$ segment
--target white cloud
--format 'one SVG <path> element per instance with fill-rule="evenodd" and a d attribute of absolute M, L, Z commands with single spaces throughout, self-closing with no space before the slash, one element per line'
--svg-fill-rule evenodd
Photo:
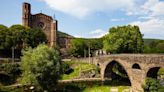
<path fill-rule="evenodd" d="M 152 16 L 164 16 L 164 2 L 159 2 L 156 4 L 151 8 L 152 12 Z"/>
<path fill-rule="evenodd" d="M 90 32 L 89 34 L 90 36 L 88 37 L 93 38 L 99 38 L 103 36 L 109 32 L 107 32 L 101 29 L 97 29 L 95 30 Z"/>
<path fill-rule="evenodd" d="M 115 22 L 124 21 L 126 19 L 122 18 L 118 19 L 120 18 L 113 18 L 115 19 L 111 19 L 110 21 Z"/>
<path fill-rule="evenodd" d="M 70 15 L 80 18 L 86 17 L 86 16 L 91 14 L 91 13 L 104 11 L 107 12 L 114 10 L 120 9 L 124 9 L 129 8 L 133 6 L 135 0 L 41 0 L 47 3 L 52 9 L 57 10 Z"/>
<path fill-rule="evenodd" d="M 154 17 L 154 19 L 150 19 L 145 21 L 137 21 L 130 24 L 134 25 L 138 25 L 139 26 L 141 31 L 144 35 L 144 37 L 147 37 L 145 38 L 152 36 L 158 38 L 162 38 L 163 40 L 164 32 L 164 20 L 155 19 Z"/>
<path fill-rule="evenodd" d="M 123 12 L 129 16 L 133 16 L 138 17 L 138 19 L 136 18 L 131 24 L 139 25 L 140 28 L 142 33 L 147 37 L 150 35 L 154 35 L 157 37 L 162 37 L 164 34 L 164 1 L 158 0 L 41 0 L 45 2 L 46 2 L 48 6 L 55 10 L 74 16 L 78 18 L 84 18 L 87 16 L 96 12 L 107 12 L 119 10 L 123 11 Z M 90 36 L 88 37 L 96 38 L 100 37 L 107 33 L 103 30 L 101 29 L 97 29 L 87 34 Z M 124 21 L 124 19 L 122 18 L 116 18 L 114 19 L 109 20 L 111 21 Z M 78 36 L 76 37 L 80 37 L 82 36 Z"/>
<path fill-rule="evenodd" d="M 153 16 L 164 16 L 164 1 L 156 0 L 147 0 L 144 4 L 138 5 L 139 4 L 134 4 L 132 8 L 130 9 L 125 10 L 127 15 L 138 15 L 142 16 L 147 15 L 148 17 Z"/>
<path fill-rule="evenodd" d="M 74 37 L 79 38 L 83 38 L 83 36 L 79 35 L 74 35 Z"/>
<path fill-rule="evenodd" d="M 139 16 L 138 19 L 131 23 L 130 24 L 138 25 L 139 26 L 141 31 L 144 35 L 144 37 L 149 38 L 147 37 L 152 37 L 153 39 L 153 37 L 157 38 L 164 39 L 163 36 L 164 38 L 164 1 L 156 0 L 147 0 L 143 5 L 135 6 L 134 9 L 128 11 L 129 13 L 129 15 L 137 15 Z"/>

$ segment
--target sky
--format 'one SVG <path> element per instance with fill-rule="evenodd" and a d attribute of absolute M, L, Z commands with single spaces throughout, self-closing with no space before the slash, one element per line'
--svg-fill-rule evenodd
<path fill-rule="evenodd" d="M 125 25 L 138 25 L 140 28 L 141 33 L 144 34 L 144 38 L 164 39 L 164 0 L 1 0 L 0 3 L 0 23 L 9 27 L 14 24 L 22 24 L 22 4 L 23 2 L 27 2 L 31 4 L 32 15 L 33 14 L 39 13 L 41 12 L 48 15 L 54 17 L 55 14 L 55 19 L 57 19 L 59 24 L 58 27 L 60 31 L 67 33 L 76 37 L 94 38 L 98 38 L 103 36 L 103 35 L 107 34 L 110 28 L 113 27 Z"/>

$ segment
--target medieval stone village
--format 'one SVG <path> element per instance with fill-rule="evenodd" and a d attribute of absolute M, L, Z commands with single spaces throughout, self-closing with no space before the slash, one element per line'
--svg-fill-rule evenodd
<path fill-rule="evenodd" d="M 22 10 L 21 14 L 22 18 L 22 24 L 12 24 L 11 26 L 7 26 L 0 21 L 0 92 L 164 92 L 164 38 L 159 39 L 153 38 L 143 38 L 146 34 L 141 30 L 143 26 L 137 25 L 127 24 L 109 27 L 109 31 L 100 37 L 86 38 L 88 37 L 77 37 L 63 31 L 59 31 L 61 21 L 57 20 L 59 19 L 42 12 L 34 14 L 32 11 L 35 10 L 34 5 L 28 2 L 22 2 Z M 52 0 L 42 0 L 51 2 L 51 6 L 55 5 Z M 62 4 L 69 6 L 70 3 L 66 2 L 62 2 Z M 164 2 L 156 0 L 161 4 L 164 5 Z M 79 5 L 87 6 L 86 2 Z M 54 0 L 54 2 L 59 3 L 59 0 Z M 147 4 L 154 0 L 148 0 Z M 81 12 L 83 12 L 81 6 L 80 8 Z M 85 20 L 79 19 L 80 22 Z M 105 10 L 109 7 L 105 6 Z M 73 23 L 73 19 L 69 24 Z M 116 19 L 111 22 L 117 21 Z M 98 30 L 97 33 L 102 31 Z M 64 21 L 67 18 L 63 18 Z M 78 2 L 82 2 L 81 0 Z M 108 3 L 104 0 L 104 2 Z M 128 1 L 129 2 L 133 0 Z"/>

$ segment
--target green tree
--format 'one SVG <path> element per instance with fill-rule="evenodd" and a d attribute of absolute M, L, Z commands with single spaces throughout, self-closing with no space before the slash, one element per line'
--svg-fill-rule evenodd
<path fill-rule="evenodd" d="M 34 29 L 27 29 L 26 34 L 24 40 L 25 44 L 28 46 L 32 47 L 33 48 L 37 46 L 42 43 L 47 43 L 47 39 L 45 33 L 40 29 L 32 28 Z"/>
<path fill-rule="evenodd" d="M 12 41 L 13 42 L 9 44 L 11 44 L 11 47 L 18 48 L 20 48 L 23 44 L 26 33 L 26 28 L 24 26 L 20 25 L 12 25 L 9 29 L 12 35 L 12 36 L 8 38 L 8 39 L 12 40 L 10 42 Z"/>
<path fill-rule="evenodd" d="M 156 47 L 159 53 L 164 53 L 164 41 L 159 43 L 158 43 Z"/>
<path fill-rule="evenodd" d="M 45 45 L 39 45 L 37 48 L 33 49 L 29 48 L 28 50 L 23 52 L 23 55 L 21 59 L 22 63 L 21 62 L 22 74 L 22 83 L 25 84 L 33 85 L 37 87 L 42 90 L 45 90 L 52 91 L 56 84 L 56 83 L 60 76 L 61 65 L 60 64 L 60 59 L 58 51 Z"/>
<path fill-rule="evenodd" d="M 142 34 L 141 34 L 138 26 L 133 26 L 129 25 L 127 26 L 122 26 L 114 27 L 110 28 L 109 32 L 110 33 L 106 35 L 103 39 L 104 39 L 103 44 L 104 44 L 103 48 L 108 52 L 115 53 L 139 53 L 143 51 L 143 41 Z"/>
<path fill-rule="evenodd" d="M 84 56 L 84 54 L 87 48 L 86 44 L 84 39 L 80 38 L 76 38 L 76 39 L 71 40 L 71 47 L 69 53 L 70 51 L 70 54 L 76 57 L 80 57 Z"/>
<path fill-rule="evenodd" d="M 8 28 L 6 26 L 2 25 L 0 25 L 0 49 L 4 49 L 5 48 L 6 36 L 7 31 L 8 33 Z"/>
<path fill-rule="evenodd" d="M 40 29 L 31 28 L 27 28 L 21 25 L 13 25 L 9 28 L 5 27 L 7 26 L 1 25 L 0 26 L 0 55 L 2 52 L 2 56 L 4 52 L 10 52 L 12 48 L 12 57 L 14 58 L 15 54 L 14 56 L 15 50 L 16 52 L 18 57 L 20 56 L 22 48 L 31 47 L 33 48 L 42 43 L 47 43 L 47 41 L 45 33 Z M 10 53 L 6 53 L 6 57 L 11 56 L 11 54 Z"/>
<path fill-rule="evenodd" d="M 80 56 L 81 57 L 88 56 L 89 55 L 89 51 L 88 51 L 90 48 L 90 52 L 91 56 L 93 56 L 96 50 L 101 49 L 102 49 L 103 45 L 102 43 L 102 39 L 101 38 L 91 39 L 78 38 L 76 38 L 72 40 L 71 41 L 70 45 L 71 43 L 70 54 L 76 57 Z"/>
<path fill-rule="evenodd" d="M 144 53 L 164 53 L 164 47 L 163 49 L 164 45 L 164 41 L 163 40 L 159 40 L 153 39 L 154 40 L 150 40 L 150 42 L 146 44 L 144 44 Z"/>
<path fill-rule="evenodd" d="M 12 46 L 19 48 L 28 46 L 33 47 L 33 48 L 42 43 L 46 43 L 47 41 L 46 36 L 42 30 L 33 28 L 27 28 L 21 25 L 14 25 L 10 27 L 10 31 L 12 32 L 12 37 L 10 37 L 12 40 Z"/>

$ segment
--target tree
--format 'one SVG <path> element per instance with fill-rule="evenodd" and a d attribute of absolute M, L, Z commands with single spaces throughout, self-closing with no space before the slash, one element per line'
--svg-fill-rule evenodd
<path fill-rule="evenodd" d="M 47 43 L 47 39 L 45 33 L 40 29 L 32 28 L 34 29 L 27 29 L 25 39 L 24 37 L 24 41 L 26 44 L 27 45 L 33 48 L 37 46 L 42 43 Z"/>
<path fill-rule="evenodd" d="M 164 53 L 164 47 L 163 49 L 164 45 L 164 41 L 162 40 L 151 40 L 148 44 L 144 44 L 144 53 Z"/>
<path fill-rule="evenodd" d="M 71 43 L 70 54 L 76 57 L 77 57 L 81 56 L 79 57 L 89 56 L 89 50 L 90 48 L 90 53 L 92 57 L 94 53 L 96 50 L 103 48 L 101 47 L 103 47 L 102 40 L 103 39 L 88 39 L 80 38 L 76 38 L 72 40 L 71 39 L 70 45 Z"/>
<path fill-rule="evenodd" d="M 12 50 L 12 57 L 14 61 L 14 54 L 16 50 L 16 54 L 18 58 L 21 54 L 21 51 L 22 49 L 27 47 L 31 47 L 33 48 L 42 43 L 47 43 L 46 35 L 45 34 L 41 29 L 27 28 L 21 25 L 13 25 L 9 28 L 5 27 L 7 26 L 1 25 L 0 26 L 0 54 L 3 55 L 5 51 L 6 54 L 3 56 L 7 57 L 11 56 L 10 51 L 11 53 L 11 48 Z"/>
<path fill-rule="evenodd" d="M 122 26 L 114 27 L 110 28 L 109 32 L 110 33 L 106 35 L 103 39 L 104 39 L 103 44 L 104 44 L 103 48 L 108 52 L 115 53 L 139 53 L 143 51 L 143 41 L 142 34 L 141 34 L 138 26 L 133 26 L 129 25 L 127 26 Z"/>
<path fill-rule="evenodd" d="M 29 46 L 33 48 L 40 44 L 41 43 L 47 42 L 46 36 L 42 30 L 33 28 L 27 28 L 21 25 L 14 25 L 10 27 L 10 31 L 12 32 L 12 38 L 11 36 L 13 43 L 12 41 L 12 45 L 15 47 L 19 47 L 18 48 L 22 47 L 26 48 L 25 47 L 24 45 Z"/>
<path fill-rule="evenodd" d="M 164 41 L 159 43 L 158 43 L 156 47 L 159 53 L 164 53 Z"/>
<path fill-rule="evenodd" d="M 11 43 L 12 47 L 16 48 L 20 48 L 24 41 L 24 40 L 26 33 L 26 28 L 24 26 L 20 25 L 12 25 L 9 29 L 12 34 L 12 37 L 10 37 L 10 40 L 12 40 L 12 45 Z"/>
<path fill-rule="evenodd" d="M 85 40 L 81 38 L 79 38 L 71 40 L 71 47 L 69 53 L 70 51 L 70 54 L 76 57 L 80 57 L 79 56 L 81 57 L 84 56 L 85 50 L 86 52 L 87 47 L 85 43 Z"/>
<path fill-rule="evenodd" d="M 45 45 L 40 45 L 36 48 L 32 49 L 30 48 L 23 52 L 23 56 L 21 58 L 22 64 L 21 62 L 22 74 L 22 83 L 28 85 L 26 84 L 37 86 L 35 87 L 39 87 L 39 89 L 44 90 L 52 91 L 56 84 L 56 83 L 60 76 L 61 65 L 60 64 L 60 59 L 58 51 Z"/>
<path fill-rule="evenodd" d="M 5 44 L 6 40 L 5 41 L 6 37 L 6 33 L 8 32 L 8 28 L 6 26 L 2 25 L 0 25 L 0 49 L 4 49 L 5 48 Z"/>

